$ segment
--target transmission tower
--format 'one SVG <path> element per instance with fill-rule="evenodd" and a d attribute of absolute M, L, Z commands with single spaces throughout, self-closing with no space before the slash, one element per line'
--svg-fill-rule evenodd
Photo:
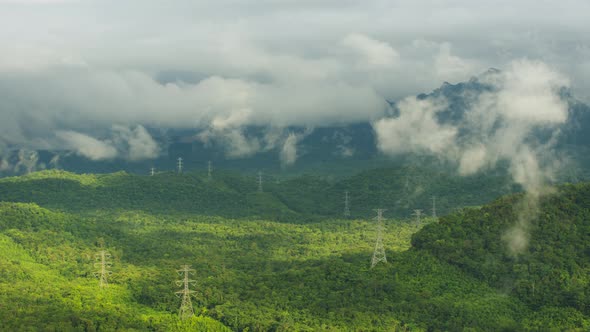
<path fill-rule="evenodd" d="M 432 217 L 435 219 L 437 219 L 436 208 L 436 196 L 433 196 L 432 199 Z"/>
<path fill-rule="evenodd" d="M 183 265 L 180 270 L 177 270 L 178 274 L 184 277 L 182 278 L 184 279 L 176 281 L 178 286 L 183 286 L 182 290 L 176 292 L 177 296 L 182 297 L 182 302 L 179 311 L 179 316 L 181 320 L 187 319 L 194 315 L 194 311 L 192 305 L 191 296 L 195 291 L 190 290 L 190 285 L 197 282 L 189 278 L 191 274 L 194 274 L 194 270 L 188 265 Z"/>
<path fill-rule="evenodd" d="M 416 224 L 417 226 L 420 225 L 421 221 L 421 217 L 423 213 L 424 212 L 420 209 L 415 209 L 413 214 L 412 215 L 416 216 Z"/>
<path fill-rule="evenodd" d="M 258 192 L 263 192 L 262 179 L 262 173 L 260 170 L 258 173 Z"/>
<path fill-rule="evenodd" d="M 383 212 L 387 211 L 384 209 L 376 209 L 377 217 L 373 218 L 377 221 L 377 237 L 374 251 L 371 262 L 371 268 L 375 267 L 379 262 L 387 262 L 386 256 L 383 244 Z"/>
<path fill-rule="evenodd" d="M 350 217 L 349 199 L 349 192 L 347 191 L 345 191 L 344 209 L 344 217 L 346 218 Z"/>
<path fill-rule="evenodd" d="M 177 165 L 179 175 L 181 172 L 182 174 L 183 164 L 183 160 L 180 156 L 177 160 Z"/>
<path fill-rule="evenodd" d="M 150 176 L 154 176 L 155 174 L 155 168 L 153 167 L 151 167 L 150 172 Z"/>
<path fill-rule="evenodd" d="M 108 286 L 108 282 L 107 277 L 113 273 L 108 269 L 113 265 L 110 261 L 111 256 L 106 250 L 102 249 L 95 255 L 97 262 L 93 265 L 100 270 L 93 273 L 99 280 L 99 284 L 100 288 L 104 288 Z"/>
<path fill-rule="evenodd" d="M 210 180 L 212 177 L 212 165 L 211 161 L 208 161 L 208 179 Z"/>

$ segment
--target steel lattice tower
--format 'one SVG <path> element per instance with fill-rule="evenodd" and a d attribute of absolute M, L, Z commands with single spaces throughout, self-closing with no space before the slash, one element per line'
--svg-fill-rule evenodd
<path fill-rule="evenodd" d="M 182 174 L 183 164 L 183 160 L 180 156 L 177 160 L 177 165 L 179 175 L 181 172 Z"/>
<path fill-rule="evenodd" d="M 420 209 L 416 209 L 412 215 L 416 216 L 416 226 L 419 226 L 421 222 L 421 218 L 422 214 L 423 211 Z"/>
<path fill-rule="evenodd" d="M 258 173 L 258 192 L 263 192 L 263 188 L 262 184 L 263 180 L 262 177 L 262 173 L 260 170 Z"/>
<path fill-rule="evenodd" d="M 155 174 L 155 169 L 153 166 L 150 170 L 150 176 L 154 176 Z"/>
<path fill-rule="evenodd" d="M 179 274 L 179 275 L 183 276 L 183 280 L 176 281 L 178 286 L 183 286 L 182 290 L 176 292 L 177 296 L 182 297 L 182 302 L 179 311 L 179 317 L 182 321 L 194 315 L 194 311 L 192 305 L 191 296 L 195 291 L 190 290 L 190 285 L 196 283 L 196 281 L 190 279 L 190 275 L 194 274 L 194 270 L 188 265 L 183 265 L 180 270 L 176 270 Z"/>
<path fill-rule="evenodd" d="M 379 262 L 387 263 L 385 251 L 383 244 L 383 212 L 387 211 L 384 209 L 376 209 L 377 215 L 374 219 L 377 221 L 377 237 L 374 251 L 371 262 L 371 268 L 375 267 Z"/>
<path fill-rule="evenodd" d="M 436 196 L 433 196 L 432 199 L 432 217 L 436 219 L 437 219 L 436 206 Z"/>
<path fill-rule="evenodd" d="M 347 191 L 345 191 L 345 199 L 344 204 L 345 202 L 344 211 L 344 217 L 346 218 L 350 217 L 349 199 L 349 192 Z"/>
<path fill-rule="evenodd" d="M 210 180 L 212 177 L 212 162 L 210 161 L 208 161 L 208 179 Z"/>
<path fill-rule="evenodd" d="M 93 265 L 101 269 L 93 274 L 99 279 L 99 284 L 100 288 L 104 288 L 108 286 L 108 282 L 107 277 L 113 273 L 108 269 L 113 265 L 110 261 L 111 255 L 105 250 L 101 250 L 95 255 L 97 262 Z"/>

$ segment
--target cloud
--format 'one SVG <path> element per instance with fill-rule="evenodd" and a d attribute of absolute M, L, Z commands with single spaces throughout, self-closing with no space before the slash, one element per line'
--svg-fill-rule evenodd
<path fill-rule="evenodd" d="M 469 146 L 463 151 L 460 170 L 465 174 L 473 173 L 502 159 L 511 161 L 513 176 L 516 182 L 522 185 L 528 190 L 535 190 L 550 176 L 552 164 L 542 165 L 544 157 L 549 155 L 556 140 L 550 139 L 544 142 L 533 140 L 531 136 L 535 130 L 542 129 L 549 130 L 553 138 L 560 134 L 560 126 L 566 123 L 568 115 L 568 106 L 560 97 L 559 92 L 562 87 L 568 86 L 569 82 L 564 76 L 547 65 L 538 61 L 520 60 L 512 63 L 505 71 L 485 76 L 483 82 L 494 87 L 494 91 L 481 93 L 474 102 L 464 125 L 476 135 L 465 140 Z"/>
<path fill-rule="evenodd" d="M 347 35 L 343 40 L 342 44 L 358 52 L 360 55 L 364 57 L 366 63 L 371 66 L 378 66 L 376 67 L 386 66 L 385 67 L 394 65 L 397 63 L 399 56 L 398 52 L 387 43 L 377 40 L 371 38 L 362 34 L 356 33 Z"/>
<path fill-rule="evenodd" d="M 212 127 L 226 126 L 228 140 L 238 155 L 248 155 L 257 149 L 266 149 L 266 142 L 254 142 L 237 127 L 249 125 L 282 128 L 292 126 L 317 126 L 378 120 L 388 107 L 384 100 L 397 100 L 436 88 L 444 81 L 463 81 L 489 67 L 506 68 L 514 58 L 537 58 L 571 78 L 571 85 L 582 98 L 588 95 L 588 56 L 590 47 L 585 38 L 590 32 L 585 13 L 590 11 L 590 3 L 582 0 L 570 0 L 557 18 L 552 3 L 527 0 L 514 3 L 503 0 L 498 4 L 453 1 L 452 5 L 430 0 L 427 6 L 413 2 L 370 1 L 365 3 L 324 1 L 262 1 L 255 4 L 230 1 L 204 2 L 181 1 L 163 9 L 160 1 L 150 0 L 114 1 L 4 0 L 0 18 L 4 27 L 0 35 L 0 96 L 0 144 L 15 149 L 60 149 L 55 132 L 76 132 L 91 137 L 111 137 L 112 126 L 207 130 Z M 523 108 L 547 101 L 521 100 Z M 511 4 L 511 12 L 501 10 L 503 4 Z"/>
<path fill-rule="evenodd" d="M 543 125 L 563 124 L 567 119 L 568 113 L 567 106 L 558 93 L 560 88 L 569 86 L 569 80 L 559 73 L 541 61 L 519 60 L 511 63 L 507 71 L 499 75 L 491 75 L 487 77 L 488 83 L 502 87 L 498 94 L 488 94 L 482 98 L 495 98 L 492 102 L 500 115 L 510 124 Z M 488 101 L 483 101 L 488 105 Z"/>
<path fill-rule="evenodd" d="M 349 145 L 352 143 L 353 137 L 342 131 L 335 131 L 332 137 L 323 137 L 321 141 L 327 142 L 331 141 L 336 144 L 336 151 L 332 152 L 335 155 L 346 158 L 352 157 L 356 153 L 356 149 Z"/>
<path fill-rule="evenodd" d="M 488 87 L 481 92 L 463 96 L 469 106 L 464 118 L 457 124 L 445 124 L 435 116 L 447 106 L 439 99 L 418 100 L 414 98 L 405 99 L 398 105 L 399 117 L 381 119 L 374 123 L 379 149 L 386 154 L 417 152 L 427 152 L 457 163 L 459 174 L 470 175 L 494 166 L 500 161 L 507 161 L 513 181 L 523 187 L 526 193 L 514 225 L 502 236 L 511 254 L 518 255 L 527 248 L 530 224 L 538 211 L 538 200 L 540 196 L 548 193 L 547 185 L 551 182 L 560 164 L 560 160 L 554 150 L 555 143 L 568 117 L 568 106 L 560 97 L 560 89 L 569 85 L 569 79 L 541 61 L 519 60 L 511 63 L 505 71 L 497 72 L 492 71 L 481 77 L 479 82 Z M 543 137 L 538 136 L 540 131 L 544 133 Z"/>
<path fill-rule="evenodd" d="M 17 160 L 12 171 L 15 173 L 25 173 L 27 174 L 35 171 L 39 169 L 45 169 L 45 164 L 39 162 L 39 154 L 35 151 L 22 149 L 18 151 Z"/>
<path fill-rule="evenodd" d="M 25 5 L 30 4 L 59 4 L 76 1 L 80 1 L 78 0 L 0 0 L 0 4 L 4 3 L 7 4 L 21 4 Z"/>
<path fill-rule="evenodd" d="M 61 155 L 57 154 L 55 154 L 51 159 L 49 162 L 49 165 L 51 168 L 58 169 L 60 168 L 60 163 Z"/>
<path fill-rule="evenodd" d="M 87 137 L 108 137 L 113 125 L 117 128 L 142 127 L 205 130 L 210 130 L 209 136 L 228 135 L 225 139 L 229 147 L 228 156 L 233 158 L 249 156 L 259 151 L 264 145 L 244 136 L 242 126 L 265 126 L 282 128 L 294 125 L 335 124 L 362 121 L 368 117 L 380 117 L 388 107 L 384 99 L 370 88 L 340 83 L 319 82 L 306 84 L 299 82 L 284 83 L 288 86 L 210 76 L 194 84 L 180 82 L 161 84 L 146 74 L 134 71 L 115 72 L 86 68 L 71 68 L 31 73 L 24 75 L 0 75 L 0 96 L 7 97 L 0 99 L 1 134 L 0 142 L 12 142 L 31 149 L 61 149 L 63 141 L 52 140 L 56 132 L 66 132 L 58 135 L 67 138 L 67 143 L 81 155 L 95 160 L 112 158 L 108 148 L 100 150 L 104 154 L 85 153 L 80 151 L 78 144 L 73 144 L 80 136 L 72 137 L 72 131 Z M 119 130 L 119 135 L 124 136 L 130 150 L 116 155 L 136 160 L 157 156 L 155 143 L 146 141 L 146 136 L 129 142 L 134 137 L 145 133 L 141 128 L 132 133 Z M 137 146 L 143 140 L 147 145 Z"/>
<path fill-rule="evenodd" d="M 158 144 L 143 126 L 139 125 L 132 129 L 122 126 L 114 126 L 113 129 L 115 137 L 114 140 L 115 144 L 119 146 L 119 150 L 124 152 L 125 158 L 131 161 L 138 161 L 148 159 L 156 159 L 159 155 L 160 149 Z"/>
<path fill-rule="evenodd" d="M 489 87 L 488 91 L 464 97 L 469 106 L 461 123 L 453 125 L 439 119 L 438 114 L 449 106 L 441 96 L 437 99 L 430 98 L 421 100 L 414 97 L 406 98 L 398 103 L 399 116 L 380 119 L 373 124 L 377 136 L 379 150 L 390 155 L 419 151 L 440 155 L 457 161 L 459 173 L 469 175 L 496 164 L 500 160 L 510 160 L 514 180 L 531 191 L 542 183 L 541 179 L 547 179 L 550 175 L 542 173 L 552 164 L 540 165 L 546 161 L 542 158 L 550 152 L 562 125 L 567 121 L 568 113 L 567 103 L 560 99 L 559 90 L 570 82 L 561 74 L 541 61 L 519 60 L 511 63 L 505 71 L 488 73 L 480 78 L 480 83 Z M 540 129 L 550 130 L 551 138 L 544 141 L 534 140 L 533 132 Z"/>
<path fill-rule="evenodd" d="M 451 53 L 451 45 L 445 42 L 439 45 L 439 51 L 435 58 L 434 66 L 438 77 L 447 81 L 460 81 L 466 77 L 471 76 L 475 71 L 478 65 L 472 61 L 464 59 Z"/>
<path fill-rule="evenodd" d="M 556 172 L 562 165 L 554 149 L 555 142 L 560 133 L 560 126 L 566 123 L 568 116 L 568 105 L 559 97 L 560 88 L 569 86 L 569 80 L 546 64 L 538 61 L 520 60 L 512 63 L 507 71 L 487 76 L 487 82 L 498 90 L 484 93 L 478 99 L 474 106 L 469 125 L 476 128 L 480 136 L 476 146 L 469 148 L 462 153 L 459 170 L 463 174 L 472 174 L 484 168 L 493 166 L 500 160 L 508 160 L 510 172 L 514 181 L 522 186 L 527 192 L 517 208 L 517 219 L 514 225 L 506 231 L 503 237 L 511 254 L 516 255 L 523 253 L 528 247 L 531 224 L 539 210 L 538 203 L 540 196 L 550 193 L 547 184 L 553 180 Z M 548 130 L 550 135 L 549 139 L 541 140 L 534 138 L 535 131 L 541 129 Z"/>
<path fill-rule="evenodd" d="M 56 136 L 63 141 L 65 147 L 74 151 L 78 154 L 92 160 L 99 160 L 112 159 L 117 156 L 117 149 L 108 142 L 104 142 L 84 134 L 73 131 L 56 131 Z"/>
<path fill-rule="evenodd" d="M 378 141 L 378 147 L 382 152 L 392 155 L 413 152 L 423 152 L 439 154 L 445 151 L 449 146 L 453 144 L 457 133 L 457 129 L 450 126 L 439 124 L 436 119 L 436 114 L 444 110 L 447 106 L 444 100 L 420 100 L 415 97 L 410 97 L 398 102 L 399 116 L 395 118 L 384 118 L 376 121 L 373 125 Z"/>
<path fill-rule="evenodd" d="M 217 127 L 212 127 L 200 132 L 195 138 L 208 146 L 216 145 L 225 151 L 226 157 L 230 159 L 242 158 L 251 156 L 262 150 L 262 145 L 259 138 L 254 136 L 248 136 L 244 133 L 244 129 L 240 127 L 226 127 L 222 126 L 221 128 Z"/>
<path fill-rule="evenodd" d="M 131 161 L 138 161 L 157 158 L 160 152 L 160 148 L 158 144 L 143 126 L 139 125 L 133 128 L 118 125 L 114 125 L 111 130 L 110 137 L 100 140 L 82 133 L 71 131 L 57 131 L 55 134 L 62 149 L 72 150 L 77 154 L 95 161 L 102 160 L 109 160 L 117 158 L 121 158 Z M 60 157 L 52 159 L 52 163 L 58 164 Z"/>
<path fill-rule="evenodd" d="M 297 154 L 297 143 L 299 139 L 296 134 L 290 133 L 286 139 L 280 152 L 280 159 L 282 167 L 293 165 L 297 159 L 298 155 Z"/>

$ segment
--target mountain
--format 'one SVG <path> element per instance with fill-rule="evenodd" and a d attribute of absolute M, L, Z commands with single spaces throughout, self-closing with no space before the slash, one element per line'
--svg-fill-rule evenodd
<path fill-rule="evenodd" d="M 458 267 L 463 271 L 497 289 L 516 297 L 535 310 L 543 308 L 560 307 L 572 308 L 586 316 L 590 315 L 590 280 L 588 276 L 590 272 L 590 222 L 588 218 L 590 214 L 590 183 L 560 186 L 554 194 L 540 198 L 537 210 L 530 211 L 522 203 L 525 197 L 521 194 L 501 198 L 481 208 L 469 209 L 441 218 L 440 223 L 428 225 L 411 239 L 414 248 L 428 252 L 439 259 Z M 511 254 L 506 238 L 513 227 L 523 218 L 522 210 L 526 211 L 527 225 L 524 229 L 523 240 L 527 242 L 526 250 L 518 255 Z"/>
<path fill-rule="evenodd" d="M 240 140 L 233 143 L 214 135 L 210 137 L 194 130 L 173 130 L 165 131 L 161 128 L 147 128 L 154 138 L 166 147 L 161 156 L 154 160 L 134 162 L 122 160 L 92 161 L 71 153 L 61 152 L 57 155 L 50 151 L 15 151 L 6 158 L 6 165 L 0 165 L 0 175 L 22 174 L 30 171 L 56 167 L 78 173 L 112 173 L 120 170 L 140 174 L 148 174 L 151 166 L 162 172 L 176 170 L 177 158 L 182 157 L 186 171 L 206 171 L 208 161 L 212 161 L 213 168 L 219 170 L 238 170 L 242 172 L 255 172 L 260 170 L 278 177 L 286 177 L 308 173 L 323 175 L 331 174 L 336 177 L 349 176 L 360 170 L 394 165 L 409 166 L 426 162 L 432 165 L 438 161 L 435 157 L 425 161 L 425 156 L 414 154 L 403 154 L 392 157 L 383 156 L 377 149 L 377 139 L 371 123 L 366 123 L 341 124 L 319 127 L 295 127 L 277 128 L 270 126 L 250 126 L 239 130 Z M 567 168 L 561 176 L 562 180 L 581 179 L 588 178 L 590 140 L 586 134 L 590 128 L 590 107 L 575 98 L 570 91 L 564 88 L 559 95 L 569 108 L 569 120 L 561 129 L 556 146 L 559 153 L 567 157 L 569 161 Z M 447 83 L 427 94 L 418 94 L 417 99 L 437 99 L 443 97 L 448 103 L 447 107 L 435 115 L 438 123 L 457 125 L 461 136 L 473 130 L 460 124 L 469 114 L 473 101 L 483 93 L 493 91 L 493 87 L 487 83 L 488 78 L 499 73 L 498 69 L 492 69 L 465 82 L 454 84 Z M 296 136 L 292 151 L 295 164 L 286 164 L 281 161 L 281 152 L 289 134 Z M 391 108 L 386 116 L 395 117 L 399 115 L 395 101 L 389 101 Z M 239 144 L 246 144 L 250 150 L 236 152 L 231 149 L 244 148 Z M 539 129 L 536 134 L 540 137 L 548 134 Z"/>

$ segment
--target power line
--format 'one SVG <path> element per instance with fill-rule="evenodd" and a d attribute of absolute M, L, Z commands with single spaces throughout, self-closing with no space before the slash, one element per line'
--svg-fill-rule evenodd
<path fill-rule="evenodd" d="M 190 286 L 197 282 L 190 279 L 190 275 L 194 274 L 195 270 L 191 269 L 189 265 L 182 265 L 180 270 L 177 270 L 177 273 L 183 277 L 183 279 L 175 282 L 179 286 L 183 286 L 182 290 L 176 292 L 177 296 L 182 297 L 182 302 L 179 311 L 179 319 L 183 320 L 187 319 L 194 315 L 194 311 L 192 305 L 191 296 L 195 291 L 190 290 Z"/>
<path fill-rule="evenodd" d="M 377 223 L 377 237 L 374 251 L 371 262 L 371 268 L 375 267 L 379 262 L 387 263 L 385 251 L 383 244 L 383 213 L 387 210 L 383 209 L 377 209 L 373 211 L 375 211 L 378 215 L 374 218 Z"/>

